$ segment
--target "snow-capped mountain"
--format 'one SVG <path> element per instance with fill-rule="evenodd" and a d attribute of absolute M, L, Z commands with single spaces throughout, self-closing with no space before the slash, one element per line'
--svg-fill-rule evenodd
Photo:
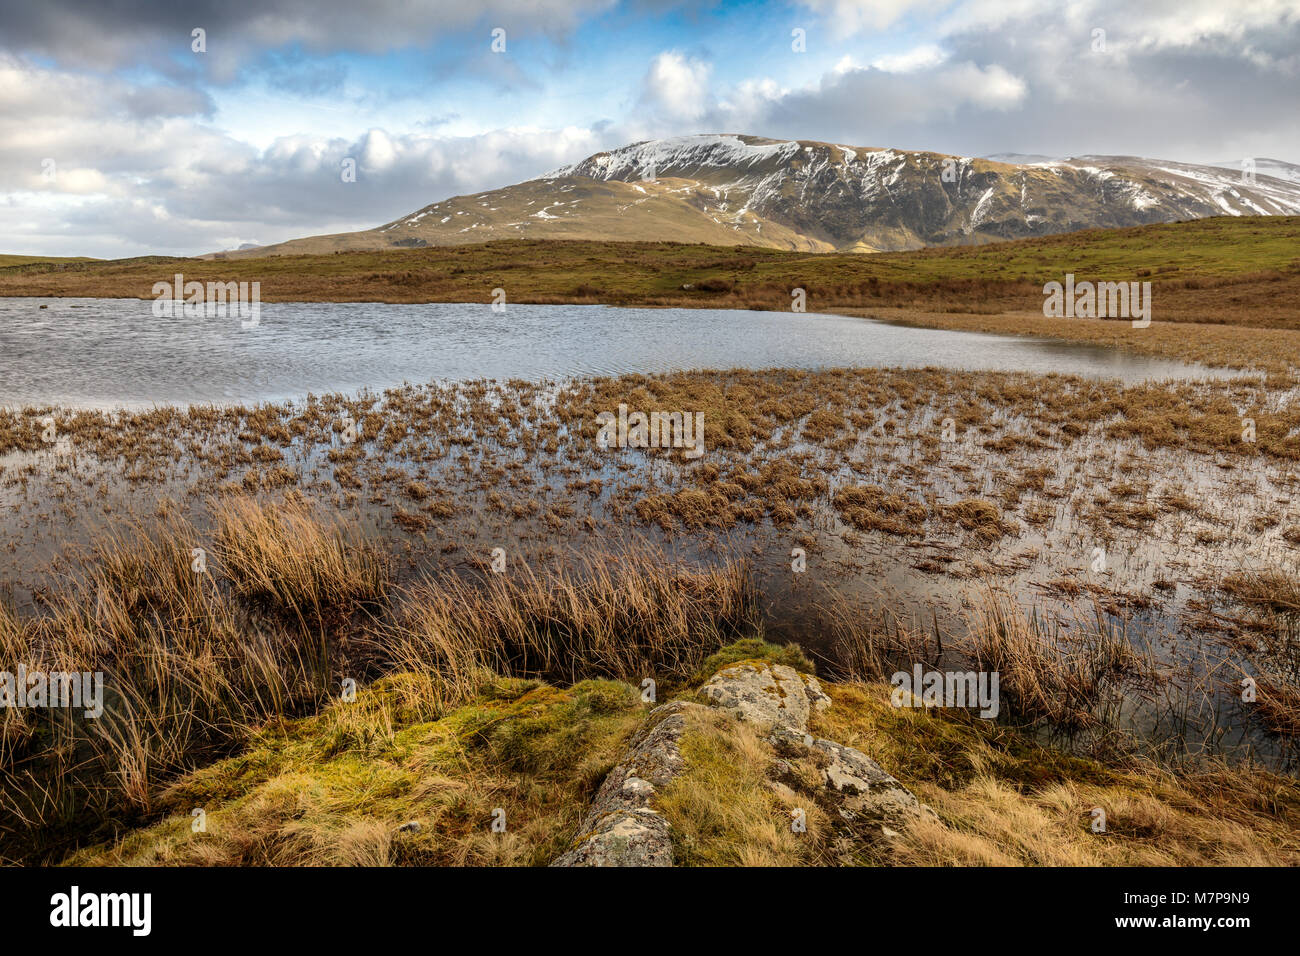
<path fill-rule="evenodd" d="M 1253 170 L 1257 176 L 1267 176 L 1293 183 L 1300 184 L 1300 165 L 1269 158 L 1254 158 L 1248 161 L 1243 159 L 1235 162 L 1216 162 L 1212 166 L 1239 171 L 1243 170 L 1248 162 L 1253 164 Z"/>
<path fill-rule="evenodd" d="M 782 141 L 742 135 L 697 135 L 642 142 L 599 154 L 514 186 L 440 201 L 375 230 L 298 240 L 249 253 L 302 252 L 460 244 L 507 238 L 677 241 L 756 245 L 814 251 L 886 251 L 1010 239 L 1097 227 L 1119 227 L 1220 215 L 1300 215 L 1300 182 L 1269 173 L 1298 169 L 1274 160 L 1257 161 L 1253 182 L 1238 169 L 1112 155 L 1010 162 L 895 149 L 857 147 L 810 141 Z"/>

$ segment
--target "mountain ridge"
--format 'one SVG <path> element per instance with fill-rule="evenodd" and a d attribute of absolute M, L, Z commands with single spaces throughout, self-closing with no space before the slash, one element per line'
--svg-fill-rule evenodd
<path fill-rule="evenodd" d="M 1101 227 L 1123 227 L 1223 215 L 1300 215 L 1300 167 L 1268 159 L 1254 178 L 1248 183 L 1239 169 L 1124 156 L 1086 156 L 1015 163 L 922 151 L 853 146 L 809 140 L 777 140 L 738 134 L 698 134 L 637 142 L 590 156 L 513 186 L 445 199 L 370 230 L 298 239 L 268 246 L 209 255 L 218 258 L 468 244 L 503 238 L 676 241 L 755 246 L 817 252 L 881 252 L 950 245 L 969 245 Z"/>

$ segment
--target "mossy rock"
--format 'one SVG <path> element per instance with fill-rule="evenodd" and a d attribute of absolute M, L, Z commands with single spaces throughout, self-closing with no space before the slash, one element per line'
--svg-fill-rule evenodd
<path fill-rule="evenodd" d="M 800 672 L 811 674 L 815 673 L 815 665 L 795 643 L 780 646 L 757 638 L 745 638 L 727 645 L 707 658 L 692 678 L 694 683 L 701 684 L 726 667 L 745 662 L 757 663 L 767 662 L 789 666 Z"/>

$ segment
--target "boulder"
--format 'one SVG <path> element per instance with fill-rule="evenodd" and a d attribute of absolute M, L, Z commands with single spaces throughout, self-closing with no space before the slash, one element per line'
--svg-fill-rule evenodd
<path fill-rule="evenodd" d="M 762 661 L 737 663 L 722 669 L 702 686 L 701 694 L 709 704 L 727 711 L 739 719 L 767 729 L 783 728 L 806 731 L 811 714 L 830 706 L 830 701 L 815 678 L 801 673 L 788 666 Z"/>
<path fill-rule="evenodd" d="M 776 730 L 770 739 L 780 752 L 795 755 L 812 751 L 821 755 L 818 762 L 822 769 L 824 785 L 841 818 L 851 821 L 863 820 L 868 821 L 896 820 L 920 813 L 920 805 L 915 795 L 873 760 L 857 749 L 834 742 L 784 730 Z"/>

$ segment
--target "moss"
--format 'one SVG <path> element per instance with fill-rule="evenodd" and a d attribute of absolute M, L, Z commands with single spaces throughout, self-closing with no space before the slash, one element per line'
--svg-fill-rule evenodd
<path fill-rule="evenodd" d="M 776 763 L 776 753 L 755 729 L 713 709 L 690 709 L 681 743 L 686 769 L 656 797 L 656 806 L 672 824 L 677 860 L 681 865 L 818 865 L 830 863 L 1158 864 L 1283 863 L 1300 859 L 1300 792 L 1294 781 L 1257 771 L 1224 769 L 1179 775 L 1139 763 L 1111 766 L 1044 746 L 1020 731 L 959 711 L 894 708 L 886 684 L 830 684 L 831 708 L 813 716 L 812 733 L 861 749 L 937 810 L 940 820 L 917 819 L 888 853 L 845 829 L 826 800 L 817 753 Z M 529 680 L 494 679 L 470 702 L 431 718 L 417 700 L 425 677 L 400 673 L 361 690 L 352 703 L 335 702 L 314 717 L 263 727 L 243 753 L 183 777 L 164 794 L 152 824 L 71 856 L 73 865 L 546 865 L 567 848 L 597 789 L 648 712 L 631 684 L 592 679 L 564 689 Z M 811 667 L 793 650 L 750 639 L 724 647 L 704 669 L 768 661 Z M 1107 836 L 1090 834 L 1088 813 L 1096 805 L 1107 809 Z M 193 832 L 191 810 L 206 812 L 206 832 Z M 505 812 L 506 832 L 491 830 L 496 811 Z M 795 810 L 805 813 L 806 832 L 791 827 Z"/>
<path fill-rule="evenodd" d="M 890 702 L 891 688 L 887 685 L 858 685 L 840 684 L 824 686 L 834 705 L 815 717 L 814 730 L 823 736 L 857 747 L 872 755 L 902 781 L 911 784 L 926 782 L 949 788 L 961 787 L 984 772 L 1019 786 L 1040 787 L 1067 781 L 1108 784 L 1116 777 L 1100 763 L 1040 745 L 1016 729 L 986 720 L 960 709 L 895 708 Z"/>
<path fill-rule="evenodd" d="M 361 690 L 351 704 L 337 701 L 319 715 L 262 730 L 244 753 L 183 777 L 165 793 L 158 809 L 166 817 L 116 842 L 85 849 L 67 861 L 76 865 L 130 864 L 335 865 L 348 863 L 438 865 L 461 863 L 545 864 L 558 854 L 581 818 L 589 799 L 646 713 L 634 688 L 616 681 L 588 680 L 564 690 L 532 681 L 501 679 L 490 682 L 479 697 L 437 718 L 403 725 L 406 696 L 420 680 L 412 675 L 398 675 Z M 190 811 L 198 807 L 206 812 L 206 832 L 192 833 Z M 506 832 L 492 832 L 493 813 L 505 811 Z M 408 820 L 422 824 L 417 832 L 398 831 Z"/>
<path fill-rule="evenodd" d="M 756 638 L 746 638 L 728 644 L 707 658 L 691 680 L 697 684 L 705 682 L 723 668 L 739 663 L 764 661 L 789 666 L 799 671 L 810 674 L 815 672 L 815 666 L 798 645 L 793 643 L 781 646 Z"/>

